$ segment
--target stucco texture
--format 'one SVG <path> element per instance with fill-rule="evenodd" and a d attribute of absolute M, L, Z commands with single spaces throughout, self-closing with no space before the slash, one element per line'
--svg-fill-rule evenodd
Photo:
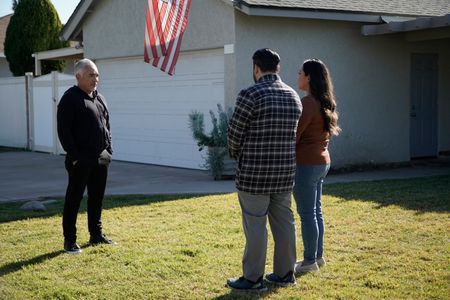
<path fill-rule="evenodd" d="M 251 55 L 258 48 L 267 47 L 275 49 L 281 55 L 281 78 L 298 91 L 297 83 L 298 71 L 303 61 L 308 58 L 319 58 L 327 64 L 333 77 L 342 133 L 331 141 L 330 148 L 334 165 L 395 162 L 409 160 L 409 77 L 408 70 L 409 58 L 405 54 L 406 48 L 405 43 L 393 36 L 371 37 L 363 37 L 360 32 L 361 24 L 347 22 L 261 17 L 250 17 L 236 12 L 236 64 L 241 67 L 236 79 L 238 90 L 252 83 L 251 72 Z"/>
<path fill-rule="evenodd" d="M 225 105 L 232 106 L 239 91 L 253 83 L 251 56 L 257 48 L 271 47 L 281 55 L 281 78 L 297 90 L 297 74 L 302 62 L 308 58 L 319 58 L 327 64 L 333 77 L 342 133 L 331 140 L 330 149 L 334 165 L 398 162 L 410 161 L 410 66 L 412 53 L 437 53 L 439 57 L 438 126 L 438 151 L 450 151 L 450 46 L 449 39 L 413 42 L 404 34 L 394 34 L 366 37 L 361 34 L 362 23 L 353 22 L 248 16 L 236 9 L 228 2 L 220 0 L 193 0 L 181 51 L 221 48 L 228 44 L 234 44 L 234 51 L 225 55 Z M 85 57 L 100 59 L 143 56 L 143 49 L 146 0 L 99 0 L 93 12 L 84 21 L 83 26 Z"/>
<path fill-rule="evenodd" d="M 96 6 L 94 12 L 87 17 L 83 25 L 83 40 L 85 56 L 95 59 L 99 59 L 123 57 L 143 56 L 144 48 L 145 16 L 147 0 L 129 0 L 125 1 L 117 0 L 101 0 Z M 226 44 L 234 43 L 234 30 L 233 7 L 221 1 L 201 0 L 193 0 L 190 9 L 187 27 L 184 36 L 181 50 L 185 51 L 221 48 Z"/>

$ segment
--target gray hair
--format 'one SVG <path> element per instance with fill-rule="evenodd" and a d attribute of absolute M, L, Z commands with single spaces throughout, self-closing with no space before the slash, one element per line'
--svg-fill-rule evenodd
<path fill-rule="evenodd" d="M 86 68 L 89 67 L 96 69 L 97 68 L 94 62 L 89 59 L 85 58 L 78 61 L 75 66 L 75 70 L 74 72 L 76 76 L 78 74 Z"/>

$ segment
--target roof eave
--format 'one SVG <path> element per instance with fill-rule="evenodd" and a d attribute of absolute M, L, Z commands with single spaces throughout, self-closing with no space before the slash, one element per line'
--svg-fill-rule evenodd
<path fill-rule="evenodd" d="M 83 58 L 84 51 L 82 47 L 68 47 L 66 48 L 62 48 L 44 51 L 33 53 L 32 56 L 33 57 L 38 60 L 53 60 L 72 59 L 76 59 Z"/>
<path fill-rule="evenodd" d="M 60 34 L 60 39 L 66 41 L 72 40 L 73 41 L 82 41 L 82 22 L 88 14 L 92 12 L 93 5 L 97 0 L 81 0 L 77 6 L 67 22 L 64 26 Z"/>
<path fill-rule="evenodd" d="M 401 22 L 390 22 L 386 24 L 372 25 L 363 25 L 361 31 L 363 35 L 367 36 L 389 34 L 391 33 L 408 32 L 429 29 L 448 27 L 450 27 L 450 14 L 447 15 L 436 17 L 419 18 L 412 20 Z"/>
<path fill-rule="evenodd" d="M 383 18 L 394 18 L 399 21 L 411 20 L 412 16 L 390 16 L 382 14 L 358 12 L 316 9 L 296 8 L 283 7 L 259 6 L 249 5 L 243 1 L 238 0 L 234 2 L 234 7 L 245 14 L 251 16 L 278 17 L 325 20 L 346 21 L 354 22 L 371 23 L 379 24 L 384 22 Z"/>
<path fill-rule="evenodd" d="M 315 10 L 315 11 L 308 10 L 294 9 L 277 8 L 263 7 L 251 7 L 244 5 L 239 6 L 235 6 L 235 8 L 249 16 L 277 17 L 279 17 L 309 19 L 334 20 L 344 21 L 361 22 L 374 23 L 378 23 L 382 22 L 381 17 L 377 15 L 373 15 L 328 11 Z"/>

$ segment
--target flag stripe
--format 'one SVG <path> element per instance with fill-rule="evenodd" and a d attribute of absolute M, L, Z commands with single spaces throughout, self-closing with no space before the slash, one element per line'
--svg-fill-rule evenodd
<path fill-rule="evenodd" d="M 166 44 L 168 45 L 172 39 L 172 37 L 175 21 L 176 23 L 176 18 L 174 17 L 177 10 L 178 4 L 176 3 L 171 2 L 169 13 L 169 17 L 167 25 L 166 25 L 164 33 L 166 38 Z"/>
<path fill-rule="evenodd" d="M 186 1 L 186 5 L 183 11 L 183 14 L 181 27 L 180 32 L 178 35 L 178 39 L 176 48 L 175 53 L 172 60 L 172 63 L 168 72 L 169 75 L 173 75 L 174 73 L 176 63 L 177 63 L 180 51 L 182 40 L 187 23 L 187 17 L 189 12 L 190 6 L 191 1 Z"/>
<path fill-rule="evenodd" d="M 170 43 L 173 38 L 172 36 L 174 29 L 174 25 L 176 21 L 176 18 L 174 18 L 175 13 L 177 9 L 177 3 L 170 2 L 168 13 L 168 19 L 166 20 L 166 24 L 164 32 L 164 35 L 166 39 L 165 43 L 169 48 Z M 162 59 L 158 58 L 156 58 L 153 62 L 153 66 L 157 67 L 161 67 L 158 65 L 164 61 L 163 58 L 165 57 L 162 57 Z"/>
<path fill-rule="evenodd" d="M 155 40 L 154 39 L 154 34 L 151 19 L 152 18 L 150 14 L 149 6 L 147 6 L 147 10 L 146 25 L 147 31 L 146 38 L 148 38 L 149 42 L 148 44 L 150 45 L 151 51 L 153 57 L 157 57 L 160 56 L 157 51 L 156 48 Z"/>
<path fill-rule="evenodd" d="M 161 50 L 160 44 L 159 33 L 161 31 L 160 22 L 160 16 L 157 3 L 158 2 L 152 1 L 152 3 L 148 2 L 148 6 L 147 7 L 148 9 L 147 14 L 149 15 L 151 30 L 149 30 L 150 35 L 150 39 L 152 47 L 156 53 L 155 58 L 166 54 Z M 156 7 L 156 12 L 155 10 Z"/>
<path fill-rule="evenodd" d="M 161 27 L 159 31 L 161 48 L 162 48 L 162 52 L 165 54 L 167 50 L 166 47 L 166 41 L 164 33 L 165 33 L 167 21 L 169 17 L 169 13 L 170 13 L 167 9 L 167 3 L 165 2 L 161 2 L 161 1 L 157 3 L 159 3 L 159 7 L 160 15 L 164 17 L 160 18 L 162 19 L 161 23 Z"/>
<path fill-rule="evenodd" d="M 156 53 L 152 47 L 151 48 L 150 35 L 148 32 L 148 28 L 146 25 L 145 30 L 145 49 L 144 58 L 146 53 L 147 57 L 148 57 L 148 61 L 145 62 L 150 62 L 150 56 L 153 57 L 157 54 Z"/>
<path fill-rule="evenodd" d="M 182 5 L 184 2 L 184 0 L 180 0 L 175 3 L 173 3 L 172 8 L 173 14 L 170 26 L 168 36 L 167 34 L 168 49 L 166 55 L 167 56 L 162 57 L 158 60 L 158 64 L 157 67 L 158 67 L 164 72 L 166 72 L 166 68 L 170 58 L 173 52 L 174 47 L 174 43 L 175 41 L 179 23 L 180 15 L 182 11 Z"/>
<path fill-rule="evenodd" d="M 187 23 L 191 0 L 147 0 L 147 7 L 146 26 L 145 35 L 144 60 L 148 63 L 152 62 L 152 65 L 159 68 L 170 75 L 174 74 L 175 67 L 180 53 L 182 39 Z"/>
<path fill-rule="evenodd" d="M 180 0 L 178 4 L 177 10 L 177 14 L 175 20 L 174 30 L 169 46 L 169 50 L 165 58 L 161 67 L 162 71 L 166 72 L 167 65 L 169 64 L 169 61 L 171 61 L 171 57 L 173 57 L 174 51 L 173 51 L 175 46 L 176 49 L 176 44 L 174 47 L 174 44 L 178 42 L 178 37 L 177 35 L 180 23 L 180 20 L 183 14 L 183 9 L 185 1 L 184 0 Z"/>
<path fill-rule="evenodd" d="M 172 24 L 171 24 L 175 7 L 174 2 L 169 0 L 169 2 L 161 1 L 155 0 L 157 1 L 153 1 L 153 4 L 158 3 L 158 8 L 160 12 L 161 15 L 163 15 L 163 19 L 161 28 L 164 28 L 164 32 L 163 30 L 159 31 L 162 36 L 162 40 L 161 45 L 163 49 L 163 53 L 166 54 L 167 50 L 167 46 L 166 46 L 170 41 L 171 36 L 167 36 L 167 34 L 170 30 Z M 155 56 L 152 62 L 152 66 L 158 67 L 159 61 L 160 61 L 159 57 L 165 57 L 162 55 L 160 56 Z M 166 8 L 169 7 L 169 9 Z"/>
<path fill-rule="evenodd" d="M 147 42 L 148 35 L 147 26 L 145 29 L 144 49 L 144 61 L 148 63 L 150 62 L 150 58 L 148 54 L 148 50 L 147 47 L 148 43 Z"/>

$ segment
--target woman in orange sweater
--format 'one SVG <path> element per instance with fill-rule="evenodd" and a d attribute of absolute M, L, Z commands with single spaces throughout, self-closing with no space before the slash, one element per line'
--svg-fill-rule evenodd
<path fill-rule="evenodd" d="M 322 187 L 323 181 L 328 172 L 331 162 L 328 147 L 330 137 L 339 133 L 340 129 L 337 123 L 338 118 L 332 83 L 328 69 L 322 61 L 315 59 L 311 59 L 304 62 L 299 73 L 298 85 L 300 90 L 305 92 L 306 96 L 301 99 L 303 110 L 298 124 L 296 149 L 297 161 L 297 166 L 295 178 L 294 196 L 301 221 L 301 229 L 304 249 L 303 260 L 295 265 L 295 273 L 315 272 L 326 263 L 323 257 L 323 245 L 324 225 L 321 205 Z"/>

